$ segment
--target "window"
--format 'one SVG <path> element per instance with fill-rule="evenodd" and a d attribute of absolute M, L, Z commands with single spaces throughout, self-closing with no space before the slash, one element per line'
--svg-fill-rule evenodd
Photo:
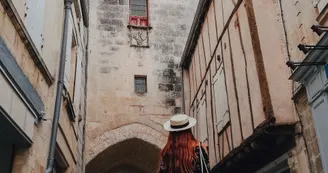
<path fill-rule="evenodd" d="M 225 82 L 225 78 L 224 73 L 222 65 L 214 77 L 213 87 L 214 93 L 214 109 L 216 116 L 216 121 L 217 131 L 218 133 L 222 131 L 226 125 L 230 120 L 229 114 L 227 94 L 226 89 Z"/>
<path fill-rule="evenodd" d="M 130 0 L 130 23 L 131 25 L 142 26 L 148 26 L 148 4 L 147 0 Z"/>
<path fill-rule="evenodd" d="M 74 48 L 75 46 L 73 34 L 73 20 L 71 15 L 69 15 L 69 20 L 68 25 L 67 36 L 68 36 L 66 48 L 65 69 L 64 81 L 64 85 L 68 92 L 71 87 L 70 86 L 71 81 L 70 80 L 71 78 L 70 73 L 71 69 L 71 65 L 72 51 L 74 55 Z"/>
<path fill-rule="evenodd" d="M 78 47 L 76 38 L 75 33 L 73 30 L 73 21 L 71 15 L 69 19 L 68 36 L 67 47 L 65 63 L 65 69 L 64 82 L 66 90 L 69 92 L 71 99 L 75 100 L 76 90 L 80 89 L 76 87 L 77 83 L 81 82 L 78 80 L 81 76 L 81 57 L 79 47 Z"/>
<path fill-rule="evenodd" d="M 15 12 L 16 10 L 20 17 L 23 22 L 26 29 L 33 43 L 38 51 L 41 52 L 41 50 L 43 42 L 43 29 L 44 25 L 45 13 L 46 0 L 23 0 L 25 1 L 17 0 L 12 0 L 12 2 L 15 8 L 14 10 Z"/>
<path fill-rule="evenodd" d="M 198 106 L 197 115 L 197 122 L 198 120 L 197 126 L 198 132 L 197 136 L 199 141 L 207 145 L 208 145 L 208 138 L 207 125 L 207 121 L 206 106 L 205 93 L 202 97 Z"/>
<path fill-rule="evenodd" d="M 81 47 L 78 43 L 78 37 L 75 29 L 72 15 L 69 15 L 68 31 L 67 33 L 68 37 L 67 42 L 65 64 L 64 82 L 65 92 L 65 97 L 67 101 L 67 106 L 69 107 L 70 115 L 72 115 L 72 120 L 75 119 L 76 115 L 79 115 L 78 108 L 80 103 L 80 99 L 82 71 L 82 63 L 83 51 Z"/>
<path fill-rule="evenodd" d="M 69 94 L 70 93 L 73 100 L 74 100 L 74 95 L 76 76 L 77 57 L 77 45 L 75 41 L 73 41 L 72 40 L 71 50 L 71 54 L 70 63 L 66 64 L 70 66 L 70 71 L 69 78 L 70 76 L 69 82 L 70 80 L 69 88 L 70 86 L 69 90 Z M 74 36 L 73 39 L 74 40 Z"/>
<path fill-rule="evenodd" d="M 147 77 L 145 76 L 135 76 L 135 81 L 134 79 L 135 87 L 135 92 L 138 93 L 146 93 L 147 91 Z"/>
<path fill-rule="evenodd" d="M 41 51 L 42 44 L 43 40 L 42 36 L 43 32 L 44 16 L 45 12 L 45 0 L 27 0 L 25 4 L 27 10 L 25 11 L 26 17 L 24 18 L 24 22 L 27 30 L 38 51 Z"/>

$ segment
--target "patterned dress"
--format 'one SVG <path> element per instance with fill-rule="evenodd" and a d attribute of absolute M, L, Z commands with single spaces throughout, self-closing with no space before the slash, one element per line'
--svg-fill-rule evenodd
<path fill-rule="evenodd" d="M 195 146 L 195 153 L 194 168 L 194 172 L 192 173 L 202 173 L 201 170 L 201 166 L 200 149 L 198 145 L 196 148 Z M 205 151 L 203 147 L 201 147 L 203 156 L 204 156 L 205 162 L 205 164 L 203 161 L 203 173 L 206 173 L 206 167 L 208 171 L 210 171 L 209 160 L 208 156 Z M 168 173 L 166 169 L 166 167 L 165 163 L 161 160 L 159 173 Z M 179 172 L 175 172 L 173 173 L 177 173 Z"/>

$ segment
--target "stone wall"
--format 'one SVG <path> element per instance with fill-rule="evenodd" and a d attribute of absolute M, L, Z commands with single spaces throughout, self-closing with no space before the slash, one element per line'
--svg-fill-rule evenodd
<path fill-rule="evenodd" d="M 292 150 L 291 154 L 290 165 L 291 169 L 295 172 L 307 172 L 308 169 L 312 173 L 319 173 L 323 172 L 323 167 L 320 155 L 317 138 L 313 122 L 311 110 L 310 105 L 309 107 L 305 89 L 306 88 L 302 88 L 299 92 L 294 99 L 295 99 L 296 103 L 296 110 L 299 115 L 299 121 L 298 125 L 300 134 L 296 138 L 297 146 Z"/>
<path fill-rule="evenodd" d="M 45 107 L 44 113 L 45 113 L 44 119 L 34 124 L 33 131 L 33 142 L 31 147 L 22 149 L 16 147 L 12 171 L 14 173 L 43 173 L 46 168 L 51 132 L 52 122 L 54 111 L 56 89 L 60 54 L 62 33 L 63 29 L 64 1 L 45 1 L 45 8 L 46 12 L 45 16 L 43 34 L 43 46 L 39 55 L 45 63 L 46 68 L 50 71 L 50 77 L 54 79 L 51 84 L 45 78 L 44 71 L 40 70 L 42 65 L 34 62 L 35 57 L 30 52 L 25 45 L 31 40 L 22 40 L 21 35 L 23 30 L 17 31 L 17 24 L 13 23 L 13 16 L 3 5 L 1 0 L 0 7 L 0 36 L 4 41 L 7 47 L 13 56 L 17 64 L 40 97 Z M 68 164 L 68 168 L 63 172 L 76 172 L 81 173 L 83 170 L 82 154 L 84 135 L 83 129 L 85 120 L 79 123 L 70 121 L 68 112 L 65 108 L 67 103 L 62 103 L 62 113 L 60 119 L 57 140 L 58 149 L 63 152 L 63 158 L 65 158 Z M 77 34 L 77 40 L 80 46 L 85 44 L 82 29 L 86 34 L 86 28 L 83 27 L 83 23 L 80 23 L 80 27 Z M 77 102 L 77 107 L 84 107 L 85 92 L 84 91 L 85 80 L 83 79 L 81 83 L 81 100 Z M 26 9 L 23 1 L 14 1 L 19 14 L 24 14 Z M 85 111 L 80 111 L 80 117 L 85 117 Z M 78 47 L 84 52 L 86 47 Z M 83 63 L 85 68 L 86 61 L 84 59 Z M 87 71 L 83 69 L 83 74 Z M 84 78 L 84 74 L 79 75 Z M 76 23 L 79 20 L 75 18 Z M 79 3 L 77 0 L 75 3 Z"/>
<path fill-rule="evenodd" d="M 181 111 L 181 79 L 179 65 L 181 56 L 189 31 L 190 26 L 197 6 L 197 0 L 169 0 L 165 1 L 151 0 L 148 1 L 149 9 L 149 23 L 152 28 L 149 27 L 143 31 L 139 28 L 128 28 L 129 16 L 129 0 L 97 0 L 90 4 L 90 44 L 88 78 L 87 142 L 86 146 L 87 162 L 95 156 L 92 145 L 94 145 L 96 139 L 111 130 L 134 123 L 145 125 L 154 129 L 161 134 L 166 135 L 161 124 L 173 114 Z M 147 75 L 147 93 L 143 94 L 138 94 L 134 92 L 134 75 Z M 95 153 L 99 153 L 106 148 L 102 148 Z M 160 140 L 164 143 L 166 140 Z"/>
<path fill-rule="evenodd" d="M 298 44 L 316 44 L 320 37 L 310 29 L 312 25 L 317 25 L 319 13 L 316 5 L 318 1 L 299 0 L 294 2 L 290 1 L 276 1 L 275 3 L 279 10 L 281 18 L 281 26 L 285 26 L 282 34 L 286 34 L 284 40 L 284 45 L 283 49 L 285 50 L 287 55 L 286 60 L 301 61 L 306 57 L 297 47 Z M 295 138 L 297 145 L 291 152 L 290 166 L 293 172 L 310 172 L 316 173 L 323 172 L 323 168 L 320 156 L 317 139 L 310 106 L 308 105 L 307 94 L 305 88 L 299 89 L 299 83 L 294 83 L 292 88 L 294 91 L 298 90 L 298 91 L 294 97 L 295 107 L 295 115 L 298 119 L 299 135 Z"/>

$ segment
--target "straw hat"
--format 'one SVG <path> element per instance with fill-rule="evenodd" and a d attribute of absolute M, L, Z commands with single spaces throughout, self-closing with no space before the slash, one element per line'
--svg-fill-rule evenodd
<path fill-rule="evenodd" d="M 189 129 L 194 126 L 196 125 L 197 120 L 194 118 L 187 116 L 189 115 L 183 114 L 178 114 L 173 116 L 172 115 L 171 119 L 163 124 L 164 129 L 171 132 L 181 131 Z"/>

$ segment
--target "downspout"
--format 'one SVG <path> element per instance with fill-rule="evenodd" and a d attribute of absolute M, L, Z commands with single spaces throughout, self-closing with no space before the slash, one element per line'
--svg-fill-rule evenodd
<path fill-rule="evenodd" d="M 87 27 L 88 29 L 89 25 L 89 21 L 88 4 L 86 1 L 88 0 L 80 0 L 81 5 L 82 9 L 83 20 L 85 27 Z"/>
<path fill-rule="evenodd" d="M 183 74 L 184 69 L 185 68 L 181 67 L 181 86 L 182 90 L 181 88 L 182 92 L 182 108 L 181 113 L 183 113 L 184 115 L 185 111 L 185 97 L 184 90 L 185 92 L 184 87 L 184 72 Z"/>
<path fill-rule="evenodd" d="M 45 171 L 45 173 L 52 173 L 54 165 L 56 142 L 57 135 L 59 122 L 60 114 L 62 99 L 62 94 L 64 82 L 65 61 L 67 49 L 68 32 L 69 17 L 71 10 L 71 6 L 73 2 L 73 0 L 64 0 L 65 7 L 64 8 L 65 15 L 64 18 L 64 26 L 62 44 L 61 48 L 60 63 L 59 70 L 57 87 L 56 96 L 55 106 L 53 120 L 51 135 L 50 141 L 49 152 L 47 162 L 47 167 Z"/>

